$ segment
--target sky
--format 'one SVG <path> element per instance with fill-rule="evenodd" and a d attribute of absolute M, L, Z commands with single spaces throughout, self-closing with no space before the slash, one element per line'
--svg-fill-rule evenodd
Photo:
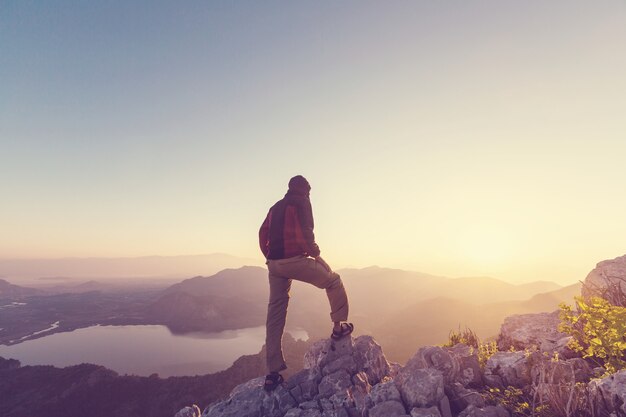
<path fill-rule="evenodd" d="M 289 178 L 300 173 L 310 181 L 316 238 L 325 259 L 335 267 L 379 265 L 449 276 L 490 276 L 514 282 L 549 280 L 565 284 L 582 280 L 597 262 L 626 254 L 626 195 L 624 191 L 626 144 L 626 1 L 452 1 L 342 2 L 164 1 L 41 2 L 0 0 L 0 259 L 201 254 L 219 252 L 262 259 L 257 240 L 258 229 L 270 206 L 284 195 Z"/>

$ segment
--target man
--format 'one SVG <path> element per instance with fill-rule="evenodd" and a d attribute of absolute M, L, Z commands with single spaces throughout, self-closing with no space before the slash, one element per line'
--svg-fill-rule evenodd
<path fill-rule="evenodd" d="M 348 299 L 339 275 L 333 271 L 320 256 L 320 250 L 315 241 L 313 230 L 314 224 L 309 196 L 311 187 L 303 176 L 298 175 L 290 179 L 285 197 L 272 206 L 259 231 L 259 240 L 261 249 L 268 262 L 270 291 L 266 327 L 266 345 L 268 373 L 265 382 L 265 389 L 270 392 L 284 381 L 279 372 L 287 368 L 282 351 L 282 339 L 285 323 L 292 279 L 306 282 L 326 290 L 331 310 L 330 317 L 334 323 L 331 338 L 339 339 L 352 333 L 354 326 L 350 323 L 346 323 L 348 316 Z"/>

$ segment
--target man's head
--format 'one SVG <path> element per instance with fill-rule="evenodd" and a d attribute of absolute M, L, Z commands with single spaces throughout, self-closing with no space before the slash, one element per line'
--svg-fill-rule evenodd
<path fill-rule="evenodd" d="M 290 179 L 288 185 L 289 191 L 301 195 L 308 195 L 311 187 L 308 181 L 301 175 L 297 175 Z"/>

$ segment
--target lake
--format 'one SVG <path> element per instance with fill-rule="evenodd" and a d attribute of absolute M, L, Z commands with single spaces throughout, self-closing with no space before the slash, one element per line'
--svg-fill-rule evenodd
<path fill-rule="evenodd" d="M 104 366 L 121 374 L 131 374 L 147 376 L 157 372 L 161 377 L 190 375 L 199 375 L 216 372 L 226 369 L 240 356 L 258 353 L 265 341 L 265 326 L 210 333 L 191 333 L 183 335 L 173 335 L 166 326 L 156 325 L 101 326 L 97 325 L 68 332 L 58 333 L 10 346 L 0 345 L 0 356 L 20 360 L 23 365 L 51 365 L 62 367 L 84 363 L 92 363 Z M 298 329 L 287 330 L 294 338 L 306 340 L 308 336 L 304 330 Z"/>

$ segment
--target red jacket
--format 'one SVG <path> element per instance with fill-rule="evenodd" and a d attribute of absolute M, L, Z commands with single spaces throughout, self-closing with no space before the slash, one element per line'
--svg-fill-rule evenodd
<path fill-rule="evenodd" d="M 259 242 L 261 250 L 267 259 L 284 259 L 300 255 L 316 257 L 320 255 L 320 250 L 315 241 L 313 230 L 314 224 L 311 205 L 308 196 L 297 193 L 293 191 L 288 191 L 285 197 L 271 207 L 259 231 Z"/>

